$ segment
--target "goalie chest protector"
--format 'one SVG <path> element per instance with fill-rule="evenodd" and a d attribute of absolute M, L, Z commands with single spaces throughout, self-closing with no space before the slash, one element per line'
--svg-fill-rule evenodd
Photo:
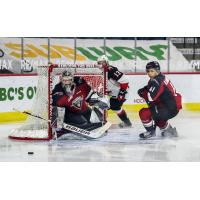
<path fill-rule="evenodd" d="M 61 97 L 57 99 L 56 105 L 60 107 L 67 107 L 67 109 L 73 112 L 80 113 L 85 112 L 87 108 L 87 105 L 86 98 L 88 95 L 91 89 L 91 88 L 81 77 L 80 79 L 76 79 L 75 85 L 73 89 L 72 87 L 72 91 L 71 95 L 65 95 L 67 94 L 60 96 Z M 57 88 L 57 89 L 61 89 L 63 92 L 63 88 L 61 88 L 59 88 L 63 86 L 59 85 L 61 86 Z"/>

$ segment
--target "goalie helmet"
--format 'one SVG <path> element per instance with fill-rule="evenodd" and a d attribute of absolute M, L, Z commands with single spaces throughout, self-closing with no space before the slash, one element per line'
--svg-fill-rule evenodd
<path fill-rule="evenodd" d="M 67 89 L 65 90 L 70 90 L 71 87 L 74 83 L 74 74 L 72 72 L 68 71 L 64 71 L 61 76 L 61 81 L 63 88 Z"/>
<path fill-rule="evenodd" d="M 105 55 L 100 56 L 97 60 L 97 63 L 100 69 L 101 68 L 102 68 L 108 65 L 108 57 Z"/>

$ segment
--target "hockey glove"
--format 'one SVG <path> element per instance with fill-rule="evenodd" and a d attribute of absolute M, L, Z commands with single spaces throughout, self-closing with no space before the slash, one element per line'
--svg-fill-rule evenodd
<path fill-rule="evenodd" d="M 138 95 L 143 98 L 145 97 L 147 92 L 148 92 L 148 90 L 147 86 L 144 87 L 138 90 Z"/>
<path fill-rule="evenodd" d="M 90 106 L 96 106 L 103 110 L 105 110 L 109 109 L 109 98 L 105 97 L 107 96 L 103 97 L 100 97 L 95 93 L 90 97 L 89 101 L 88 101 Z"/>
<path fill-rule="evenodd" d="M 122 89 L 119 91 L 118 98 L 116 98 L 120 101 L 125 101 L 126 100 L 125 96 L 127 93 L 127 91 Z"/>

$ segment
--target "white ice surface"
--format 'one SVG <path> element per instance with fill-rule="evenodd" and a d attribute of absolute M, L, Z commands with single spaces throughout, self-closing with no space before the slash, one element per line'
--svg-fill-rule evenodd
<path fill-rule="evenodd" d="M 19 141 L 8 139 L 8 136 L 11 129 L 21 126 L 18 124 L 0 125 L 0 161 L 78 161 L 200 161 L 200 112 L 190 112 L 182 111 L 176 118 L 170 121 L 173 126 L 176 126 L 179 134 L 179 138 L 167 139 L 163 139 L 158 135 L 155 139 L 145 140 L 139 140 L 138 135 L 139 133 L 144 131 L 143 127 L 138 119 L 133 122 L 133 128 L 129 129 L 115 129 L 109 130 L 108 135 L 100 139 L 91 141 L 85 140 L 69 140 L 49 142 L 27 141 Z M 28 155 L 29 151 L 35 153 L 32 155 Z"/>

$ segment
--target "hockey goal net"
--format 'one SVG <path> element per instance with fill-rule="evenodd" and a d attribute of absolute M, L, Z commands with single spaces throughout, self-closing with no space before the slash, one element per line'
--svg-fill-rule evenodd
<path fill-rule="evenodd" d="M 31 111 L 31 114 L 35 116 L 28 115 L 27 119 L 22 126 L 18 128 L 11 131 L 9 138 L 13 139 L 24 140 L 48 140 L 52 139 L 53 135 L 53 131 L 55 124 L 52 120 L 53 120 L 52 91 L 54 87 L 60 80 L 60 76 L 64 70 L 68 70 L 72 72 L 76 76 L 80 76 L 84 78 L 88 84 L 92 87 L 94 91 L 98 92 L 100 95 L 104 96 L 106 89 L 106 76 L 107 76 L 105 71 L 102 72 L 96 65 L 65 65 L 60 66 L 56 65 L 51 65 L 49 66 L 44 66 L 38 67 L 38 72 L 37 70 L 38 78 L 37 90 L 36 94 Z M 56 124 L 62 124 L 63 120 L 59 117 L 56 118 Z"/>

